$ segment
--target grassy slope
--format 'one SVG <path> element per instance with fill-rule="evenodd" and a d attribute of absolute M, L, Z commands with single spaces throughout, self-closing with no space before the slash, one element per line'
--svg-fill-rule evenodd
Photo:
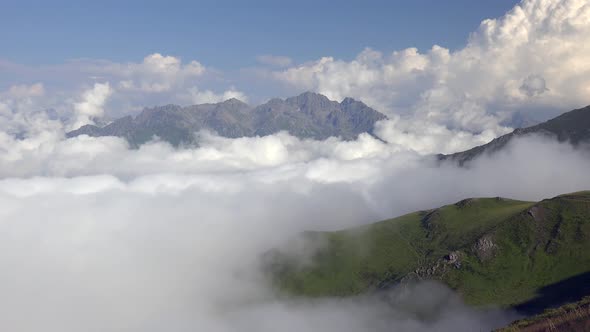
<path fill-rule="evenodd" d="M 322 239 L 323 246 L 313 255 L 312 263 L 301 265 L 283 255 L 274 257 L 274 277 L 280 288 L 292 294 L 311 296 L 335 295 L 340 296 L 357 294 L 411 277 L 422 279 L 439 279 L 460 292 L 469 303 L 511 305 L 532 298 L 540 287 L 590 270 L 590 191 L 562 196 L 536 203 L 494 198 L 483 198 L 468 200 L 434 210 L 414 213 L 359 228 L 329 233 L 314 233 L 313 237 Z M 489 238 L 493 246 L 482 251 L 476 245 L 481 238 Z M 456 253 L 459 258 L 458 265 L 444 258 L 451 253 Z M 535 218 L 529 211 L 534 211 Z"/>

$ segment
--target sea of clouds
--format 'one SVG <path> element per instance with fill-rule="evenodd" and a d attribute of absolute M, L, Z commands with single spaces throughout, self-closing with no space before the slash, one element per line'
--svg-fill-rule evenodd
<path fill-rule="evenodd" d="M 590 159 L 585 152 L 542 138 L 520 139 L 494 158 L 480 158 L 468 168 L 436 163 L 436 158 L 401 149 L 365 134 L 350 143 L 331 138 L 323 142 L 302 140 L 283 133 L 265 137 L 229 139 L 202 132 L 200 148 L 175 148 L 157 140 L 132 151 L 123 139 L 110 137 L 62 139 L 45 132 L 38 136 L 24 139 L 3 138 L 0 168 L 0 293 L 0 329 L 15 331 L 277 331 L 391 331 L 469 331 L 500 326 L 515 318 L 514 313 L 491 310 L 476 310 L 462 304 L 459 298 L 441 285 L 425 284 L 409 290 L 393 292 L 391 302 L 375 297 L 312 300 L 290 299 L 277 295 L 260 269 L 260 256 L 270 249 L 281 245 L 303 230 L 333 230 L 367 223 L 420 209 L 432 208 L 472 196 L 499 196 L 535 200 L 590 187 Z"/>
<path fill-rule="evenodd" d="M 514 318 L 514 313 L 468 308 L 453 292 L 436 283 L 395 290 L 386 299 L 369 296 L 346 299 L 293 300 L 276 294 L 260 271 L 260 255 L 305 230 L 332 230 L 359 225 L 476 196 L 501 196 L 532 201 L 590 188 L 590 158 L 585 150 L 537 137 L 518 139 L 500 154 L 475 160 L 467 169 L 437 162 L 432 154 L 459 151 L 487 141 L 512 129 L 504 122 L 514 112 L 581 107 L 588 99 L 589 44 L 590 10 L 586 1 L 524 1 L 500 19 L 484 21 L 464 49 L 452 52 L 436 46 L 425 55 L 409 48 L 386 57 L 369 49 L 350 62 L 327 58 L 297 66 L 283 58 L 286 68 L 260 75 L 337 99 L 347 96 L 359 98 L 387 113 L 391 119 L 377 124 L 377 138 L 364 134 L 352 142 L 331 138 L 324 141 L 302 140 L 284 132 L 264 137 L 229 139 L 206 132 L 198 132 L 200 147 L 174 147 L 156 140 L 132 150 L 124 139 L 113 137 L 65 139 L 65 132 L 81 125 L 102 120 L 110 107 L 137 110 L 139 101 L 158 96 L 189 102 L 212 102 L 245 95 L 232 87 L 221 93 L 198 89 L 191 82 L 209 70 L 195 60 L 184 65 L 176 57 L 151 54 L 142 63 L 76 62 L 38 70 L 40 76 L 62 71 L 67 78 L 95 74 L 109 79 L 68 93 L 43 83 L 15 84 L 0 93 L 0 331 L 27 331 L 470 331 L 500 326 Z M 22 70 L 13 64 L 0 63 L 3 70 Z M 28 68 L 23 74 L 35 77 Z"/>

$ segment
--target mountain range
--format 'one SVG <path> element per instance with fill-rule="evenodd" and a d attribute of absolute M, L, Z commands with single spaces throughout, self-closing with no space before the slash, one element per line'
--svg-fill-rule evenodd
<path fill-rule="evenodd" d="M 116 136 L 125 138 L 134 149 L 156 137 L 175 146 L 198 144 L 195 133 L 201 130 L 212 131 L 224 137 L 232 138 L 270 135 L 284 130 L 299 138 L 325 139 L 333 136 L 348 140 L 354 139 L 361 133 L 373 134 L 376 121 L 387 119 L 385 115 L 373 109 L 362 102 L 347 97 L 341 102 L 333 101 L 318 93 L 306 92 L 298 96 L 285 99 L 275 98 L 259 106 L 253 107 L 237 99 L 231 99 L 218 103 L 187 106 L 169 105 L 146 108 L 136 117 L 127 116 L 104 125 L 87 125 L 66 134 L 67 138 L 81 135 L 96 136 Z M 567 112 L 543 123 L 523 128 L 517 128 L 513 132 L 499 137 L 486 144 L 464 151 L 446 155 L 441 154 L 437 155 L 438 160 L 454 162 L 462 166 L 467 166 L 474 159 L 483 155 L 492 155 L 503 149 L 516 138 L 533 135 L 539 135 L 555 139 L 560 142 L 568 141 L 575 146 L 590 140 L 590 106 Z"/>
<path fill-rule="evenodd" d="M 132 147 L 136 147 L 157 137 L 176 146 L 183 144 L 196 144 L 195 133 L 200 130 L 210 130 L 222 136 L 232 138 L 248 136 L 263 136 L 285 131 L 299 138 L 325 139 L 334 136 L 347 140 L 353 139 L 362 133 L 372 133 L 376 122 L 385 119 L 385 115 L 352 98 L 346 98 L 341 102 L 332 101 L 320 94 L 307 92 L 298 96 L 285 99 L 273 99 L 261 105 L 254 107 L 236 99 L 231 99 L 217 104 L 203 104 L 184 107 L 173 105 L 145 108 L 137 117 L 127 116 L 116 120 L 105 126 L 87 125 L 66 134 L 68 138 L 80 135 L 99 136 L 116 136 L 126 138 Z"/>

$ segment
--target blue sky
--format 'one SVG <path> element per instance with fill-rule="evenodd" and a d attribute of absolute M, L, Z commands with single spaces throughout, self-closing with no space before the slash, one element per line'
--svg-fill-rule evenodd
<path fill-rule="evenodd" d="M 392 1 L 233 1 L 51 1 L 3 0 L 0 15 L 0 58 L 24 64 L 52 64 L 75 58 L 99 58 L 122 62 L 140 60 L 147 54 L 158 52 L 178 56 L 184 59 L 197 59 L 208 66 L 229 70 L 254 65 L 259 54 L 287 55 L 297 62 L 312 60 L 328 54 L 343 59 L 353 58 L 367 46 L 385 52 L 416 46 L 421 50 L 428 49 L 435 43 L 454 50 L 464 45 L 470 32 L 474 31 L 483 19 L 500 16 L 516 4 L 514 0 L 475 1 L 469 0 L 442 1 L 436 0 Z"/>
<path fill-rule="evenodd" d="M 139 112 L 145 107 L 172 103 L 182 105 L 219 102 L 232 97 L 256 105 L 274 97 L 285 98 L 306 91 L 318 92 L 333 100 L 353 97 L 390 116 L 415 117 L 417 129 L 426 121 L 432 122 L 432 131 L 447 128 L 494 137 L 506 132 L 505 123 L 512 124 L 513 115 L 540 120 L 570 109 L 587 105 L 590 91 L 590 7 L 587 0 L 511 0 L 475 1 L 471 0 L 353 1 L 213 1 L 59 1 L 3 0 L 0 10 L 0 108 L 55 109 L 61 114 L 82 113 L 86 116 L 116 117 Z"/>

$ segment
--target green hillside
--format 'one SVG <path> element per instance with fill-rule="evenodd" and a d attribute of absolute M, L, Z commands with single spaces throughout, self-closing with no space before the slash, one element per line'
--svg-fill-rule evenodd
<path fill-rule="evenodd" d="M 358 228 L 334 232 L 309 232 L 303 235 L 309 246 L 317 246 L 313 253 L 304 258 L 279 250 L 273 251 L 267 263 L 276 284 L 281 290 L 294 295 L 315 296 L 346 296 L 386 287 L 410 280 L 435 279 L 443 282 L 461 293 L 468 303 L 480 305 L 494 304 L 508 306 L 524 302 L 534 297 L 541 288 L 567 278 L 590 271 L 590 191 L 564 195 L 536 203 L 499 198 L 481 198 L 469 199 L 433 210 L 418 212 Z"/>

